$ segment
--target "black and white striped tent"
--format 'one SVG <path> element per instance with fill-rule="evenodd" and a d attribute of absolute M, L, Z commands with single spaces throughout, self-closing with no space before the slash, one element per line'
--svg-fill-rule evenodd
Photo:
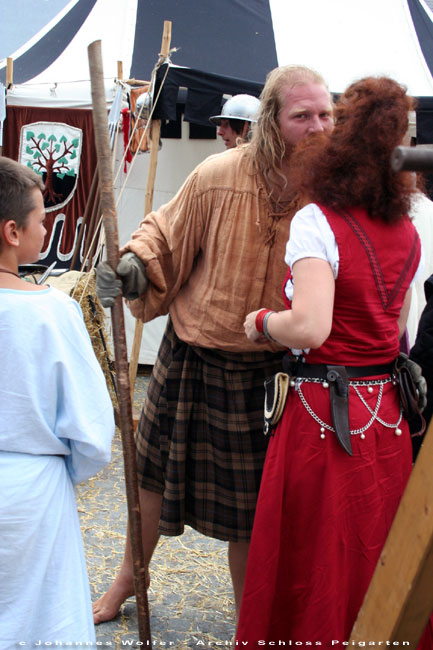
<path fill-rule="evenodd" d="M 185 108 L 186 119 L 205 123 L 208 115 L 219 110 L 222 95 L 245 91 L 258 95 L 268 71 L 280 64 L 301 63 L 317 69 L 325 78 L 332 92 L 339 93 L 352 81 L 366 75 L 386 74 L 406 85 L 412 95 L 420 97 L 420 109 L 433 109 L 433 1 L 427 0 L 223 0 L 38 0 L 2 0 L 0 28 L 0 81 L 5 82 L 6 57 L 13 57 L 13 87 L 8 94 L 8 103 L 88 106 L 90 100 L 87 44 L 101 38 L 108 99 L 110 82 L 117 76 L 117 61 L 123 61 L 124 78 L 149 79 L 160 49 L 164 19 L 172 21 L 172 64 L 192 69 L 170 70 L 171 102 L 176 94 L 173 89 L 177 85 L 190 87 Z"/>

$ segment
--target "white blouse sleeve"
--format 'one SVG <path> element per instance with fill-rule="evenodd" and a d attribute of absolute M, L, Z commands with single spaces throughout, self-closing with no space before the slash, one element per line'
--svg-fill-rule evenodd
<path fill-rule="evenodd" d="M 334 279 L 338 278 L 339 262 L 339 255 L 338 246 L 333 232 L 324 214 L 316 204 L 310 203 L 296 213 L 292 220 L 290 230 L 290 238 L 287 242 L 285 260 L 286 264 L 292 268 L 294 263 L 300 259 L 311 257 L 323 259 L 329 262 L 333 271 Z M 409 287 L 422 277 L 425 265 L 425 257 L 423 247 L 421 244 L 421 258 L 415 275 Z M 293 293 L 292 283 L 288 282 L 286 289 L 286 296 L 291 300 Z"/>
<path fill-rule="evenodd" d="M 330 263 L 335 279 L 337 278 L 339 265 L 339 255 L 337 243 L 333 232 L 324 214 L 316 204 L 310 203 L 296 213 L 292 220 L 290 230 L 290 238 L 287 243 L 286 248 L 285 262 L 292 268 L 295 262 L 301 259 L 309 257 L 322 259 Z M 285 288 L 286 295 L 291 301 L 293 294 L 293 286 L 289 280 Z"/>

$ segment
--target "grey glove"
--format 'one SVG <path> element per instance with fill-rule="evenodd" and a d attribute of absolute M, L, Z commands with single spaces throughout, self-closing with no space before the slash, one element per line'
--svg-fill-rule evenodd
<path fill-rule="evenodd" d="M 124 297 L 129 300 L 135 300 L 145 293 L 148 285 L 148 281 L 143 263 L 133 252 L 129 252 L 123 255 L 117 267 L 116 271 L 122 282 L 122 292 Z"/>
<path fill-rule="evenodd" d="M 138 257 L 133 252 L 127 252 L 121 259 L 115 272 L 107 262 L 103 262 L 99 263 L 96 269 L 96 293 L 103 307 L 113 307 L 115 298 L 121 294 L 126 298 L 130 300 L 134 300 L 143 294 L 146 290 L 148 283 L 144 265 Z"/>
<path fill-rule="evenodd" d="M 408 370 L 412 378 L 418 393 L 418 406 L 420 413 L 424 410 L 427 404 L 427 382 L 423 376 L 421 367 L 415 362 L 409 358 L 406 354 L 401 352 L 398 357 L 397 366 L 400 367 L 405 366 Z"/>
<path fill-rule="evenodd" d="M 115 272 L 107 262 L 100 262 L 96 268 L 96 293 L 103 307 L 113 307 L 115 300 L 115 298 L 121 294 L 122 286 L 122 282 L 117 276 Z"/>

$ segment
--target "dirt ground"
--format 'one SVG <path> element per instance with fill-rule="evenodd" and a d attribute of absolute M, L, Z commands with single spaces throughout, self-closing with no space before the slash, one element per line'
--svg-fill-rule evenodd
<path fill-rule="evenodd" d="M 188 527 L 182 536 L 161 538 L 151 564 L 151 583 L 148 593 L 152 647 L 182 649 L 212 647 L 231 647 L 234 633 L 234 606 L 232 589 L 227 563 L 227 543 L 205 537 Z M 123 457 L 120 432 L 116 430 L 111 463 L 94 478 L 79 486 L 77 498 L 92 595 L 92 599 L 96 599 L 106 591 L 120 567 L 123 555 L 127 517 L 127 511 L 124 482 Z M 118 649 L 133 646 L 139 641 L 135 597 L 126 601 L 116 619 L 96 626 L 98 646 Z M 146 391 L 149 377 L 148 372 L 143 371 L 138 375 L 135 387 L 134 406 L 139 411 Z"/>

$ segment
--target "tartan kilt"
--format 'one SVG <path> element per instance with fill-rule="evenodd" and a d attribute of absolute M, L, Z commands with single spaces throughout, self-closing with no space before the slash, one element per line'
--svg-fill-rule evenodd
<path fill-rule="evenodd" d="M 282 369 L 283 352 L 231 353 L 189 346 L 178 338 L 169 319 L 152 374 L 136 434 L 138 480 L 141 488 L 163 495 L 159 533 L 166 535 L 181 535 L 186 524 L 207 536 L 227 541 L 249 542 L 268 440 L 263 434 L 264 380 Z"/>

